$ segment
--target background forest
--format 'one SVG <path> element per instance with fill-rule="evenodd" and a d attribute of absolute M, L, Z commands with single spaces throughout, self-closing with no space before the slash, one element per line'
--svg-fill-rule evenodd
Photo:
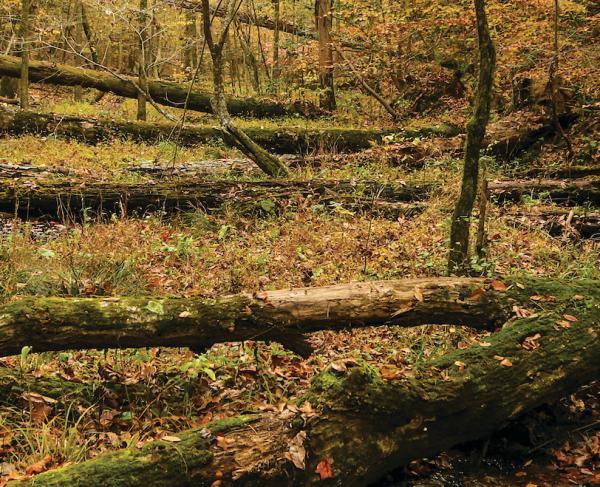
<path fill-rule="evenodd" d="M 70 0 L 3 0 L 0 6 L 0 485 L 268 485 L 511 485 L 600 485 L 600 433 L 598 303 L 600 296 L 600 5 L 595 0 L 240 0 Z M 482 8 L 496 55 L 486 92 Z M 488 120 L 474 148 L 476 172 L 469 171 L 469 142 L 478 113 Z M 455 245 L 458 223 L 471 232 L 463 246 Z M 458 209 L 466 197 L 474 207 L 463 214 Z"/>

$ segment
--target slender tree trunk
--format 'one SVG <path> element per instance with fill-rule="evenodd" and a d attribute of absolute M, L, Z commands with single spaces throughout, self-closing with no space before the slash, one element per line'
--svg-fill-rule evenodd
<path fill-rule="evenodd" d="M 566 134 L 559 120 L 558 95 L 560 80 L 558 76 L 559 62 L 560 57 L 559 40 L 558 32 L 559 28 L 559 17 L 560 13 L 559 0 L 554 0 L 554 22 L 553 57 L 549 69 L 549 80 L 551 92 L 551 105 L 552 117 L 556 133 L 560 135 L 565 142 L 567 148 L 569 160 L 573 157 L 573 150 L 571 142 L 569 138 Z"/>
<path fill-rule="evenodd" d="M 467 135 L 464 152 L 464 164 L 461 191 L 452 219 L 450 237 L 450 249 L 448 267 L 450 273 L 465 274 L 468 268 L 471 216 L 478 189 L 480 148 L 481 150 L 490 113 L 496 56 L 494 46 L 489 31 L 485 9 L 485 0 L 474 0 L 476 16 L 480 61 L 478 86 L 473 116 L 467 125 Z"/>
<path fill-rule="evenodd" d="M 280 0 L 273 0 L 274 19 L 273 42 L 272 65 L 272 71 L 271 76 L 274 92 L 278 94 L 279 88 L 280 64 L 279 56 L 280 44 L 280 32 L 279 28 L 280 18 Z"/>
<path fill-rule="evenodd" d="M 139 40 L 138 63 L 139 86 L 144 93 L 148 93 L 147 66 L 148 32 L 148 24 L 147 20 L 148 14 L 148 0 L 140 0 L 139 5 L 139 29 L 138 34 Z M 137 119 L 142 121 L 147 119 L 147 101 L 146 94 L 138 93 Z"/>
<path fill-rule="evenodd" d="M 82 66 L 83 63 L 81 58 L 84 32 L 83 25 L 83 5 L 81 0 L 75 0 L 75 4 L 74 8 L 75 12 L 75 23 L 74 48 L 75 52 L 74 54 L 75 66 Z M 82 86 L 78 85 L 73 88 L 73 97 L 75 102 L 82 102 L 82 95 L 83 91 Z"/>
<path fill-rule="evenodd" d="M 225 24 L 216 43 L 213 39 L 212 33 L 210 8 L 208 0 L 202 0 L 202 6 L 203 30 L 213 63 L 214 96 L 211 100 L 213 111 L 220 119 L 220 123 L 226 137 L 246 155 L 255 162 L 260 169 L 270 176 L 286 176 L 290 173 L 281 160 L 258 145 L 243 131 L 235 125 L 229 113 L 225 94 L 223 70 L 224 65 L 223 58 L 223 50 L 229 29 L 239 6 L 238 0 L 229 0 L 227 6 L 229 15 L 224 19 Z"/>
<path fill-rule="evenodd" d="M 185 25 L 184 48 L 184 66 L 190 71 L 194 71 L 198 64 L 196 44 L 197 36 L 197 32 L 196 15 L 194 11 L 190 10 L 186 10 L 185 15 Z"/>
<path fill-rule="evenodd" d="M 95 40 L 92 32 L 87 13 L 87 9 L 83 1 L 80 1 L 81 19 L 82 27 L 86 37 L 91 59 L 95 63 L 99 63 Z"/>
<path fill-rule="evenodd" d="M 20 79 L 19 89 L 20 105 L 24 109 L 29 108 L 29 64 L 30 20 L 31 0 L 22 0 L 21 9 L 21 56 Z"/>
<path fill-rule="evenodd" d="M 336 110 L 336 103 L 334 81 L 334 51 L 332 45 L 331 35 L 333 7 L 333 0 L 315 0 L 315 22 L 318 35 L 319 53 L 319 79 L 321 92 L 320 101 L 321 108 L 331 111 Z"/>

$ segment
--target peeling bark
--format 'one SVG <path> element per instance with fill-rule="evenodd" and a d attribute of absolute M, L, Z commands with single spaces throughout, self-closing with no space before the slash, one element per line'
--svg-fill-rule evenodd
<path fill-rule="evenodd" d="M 427 362 L 417 369 L 413 378 L 383 379 L 371 368 L 360 364 L 341 373 L 331 368 L 315 378 L 309 391 L 299 402 L 308 400 L 316 414 L 288 413 L 260 413 L 209 424 L 203 429 L 191 430 L 178 435 L 182 441 L 175 444 L 163 441 L 149 443 L 140 450 L 128 450 L 98 457 L 90 461 L 41 474 L 28 481 L 10 484 L 43 486 L 126 485 L 134 487 L 209 485 L 218 480 L 220 485 L 301 486 L 313 485 L 364 486 L 416 458 L 429 457 L 455 445 L 487 436 L 528 410 L 571 393 L 596 378 L 600 367 L 600 287 L 597 281 L 566 282 L 538 279 L 519 278 L 520 288 L 510 279 L 507 293 L 497 293 L 479 280 L 460 280 L 468 298 L 477 295 L 471 289 L 482 289 L 480 309 L 485 309 L 490 300 L 503 305 L 509 319 L 501 331 L 470 347 Z M 293 467 L 289 454 L 291 444 L 300 444 L 306 451 L 305 468 Z M 325 461 L 331 468 L 332 477 L 324 482 L 315 471 Z M 532 298 L 543 303 L 525 317 L 516 317 L 511 310 L 533 309 Z M 575 316 L 577 320 L 564 323 L 564 313 Z M 426 305 L 435 301 L 426 293 L 422 304 Z M 224 441 L 216 441 L 216 434 L 224 436 Z"/>

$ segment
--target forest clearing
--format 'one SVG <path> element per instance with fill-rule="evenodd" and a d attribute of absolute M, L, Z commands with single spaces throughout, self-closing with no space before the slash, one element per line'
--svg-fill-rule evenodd
<path fill-rule="evenodd" d="M 376 487 L 600 485 L 600 9 L 596 0 L 343 1 L 319 0 L 4 0 L 0 5 L 0 486 L 372 486 Z"/>

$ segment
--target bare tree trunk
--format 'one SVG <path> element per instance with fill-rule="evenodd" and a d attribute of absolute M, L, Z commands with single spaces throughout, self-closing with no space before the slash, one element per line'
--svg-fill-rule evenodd
<path fill-rule="evenodd" d="M 138 64 L 139 84 L 140 88 L 144 93 L 148 93 L 147 66 L 147 60 L 146 51 L 148 47 L 148 24 L 147 20 L 148 0 L 140 0 L 139 7 L 139 29 L 138 33 L 139 41 Z M 140 120 L 147 120 L 147 100 L 145 94 L 139 93 L 138 96 L 137 119 Z"/>
<path fill-rule="evenodd" d="M 556 133 L 560 135 L 566 144 L 569 158 L 573 158 L 573 150 L 571 142 L 564 130 L 559 120 L 558 99 L 558 93 L 560 81 L 557 75 L 559 67 L 559 60 L 560 54 L 558 34 L 560 9 L 559 6 L 559 0 L 554 0 L 554 34 L 553 57 L 549 69 L 549 80 L 551 92 L 551 107 L 553 123 L 555 127 Z"/>
<path fill-rule="evenodd" d="M 453 214 L 450 236 L 450 249 L 448 267 L 450 273 L 464 274 L 467 270 L 468 264 L 471 216 L 477 193 L 479 174 L 479 163 L 480 153 L 489 119 L 496 57 L 493 42 L 490 36 L 485 9 L 485 0 L 474 0 L 476 16 L 480 59 L 479 76 L 474 113 L 467 125 L 467 135 L 465 146 L 463 175 L 461 192 Z"/>
<path fill-rule="evenodd" d="M 318 35 L 319 51 L 319 79 L 321 92 L 320 101 L 321 108 L 331 111 L 336 110 L 336 104 L 334 82 L 334 59 L 331 35 L 333 6 L 333 0 L 315 0 L 315 22 Z"/>
<path fill-rule="evenodd" d="M 20 79 L 19 89 L 20 105 L 24 109 L 29 108 L 29 42 L 30 20 L 31 0 L 22 0 L 21 11 L 21 56 Z"/>
<path fill-rule="evenodd" d="M 184 67 L 191 71 L 196 69 L 198 62 L 196 44 L 197 36 L 196 13 L 191 10 L 186 10 L 185 15 L 185 24 L 184 47 Z"/>
<path fill-rule="evenodd" d="M 214 96 L 211 100 L 213 111 L 219 118 L 221 126 L 226 136 L 247 156 L 255 162 L 260 169 L 270 176 L 287 176 L 290 172 L 280 159 L 271 154 L 257 144 L 243 131 L 234 124 L 228 110 L 225 94 L 223 75 L 223 50 L 229 29 L 239 6 L 238 0 L 228 0 L 227 4 L 228 14 L 224 21 L 224 26 L 216 43 L 212 37 L 210 8 L 208 0 L 202 0 L 202 8 L 203 28 L 205 37 L 213 63 Z"/>
<path fill-rule="evenodd" d="M 271 78 L 274 92 L 278 93 L 279 89 L 280 61 L 279 62 L 280 39 L 279 22 L 280 24 L 280 0 L 273 0 L 274 18 L 273 43 L 272 64 L 272 69 Z"/>
<path fill-rule="evenodd" d="M 81 0 L 75 0 L 75 23 L 74 48 L 74 58 L 76 66 L 82 66 L 82 48 L 84 32 L 83 27 L 83 5 Z M 78 85 L 73 88 L 73 98 L 75 102 L 82 102 L 82 86 Z"/>

